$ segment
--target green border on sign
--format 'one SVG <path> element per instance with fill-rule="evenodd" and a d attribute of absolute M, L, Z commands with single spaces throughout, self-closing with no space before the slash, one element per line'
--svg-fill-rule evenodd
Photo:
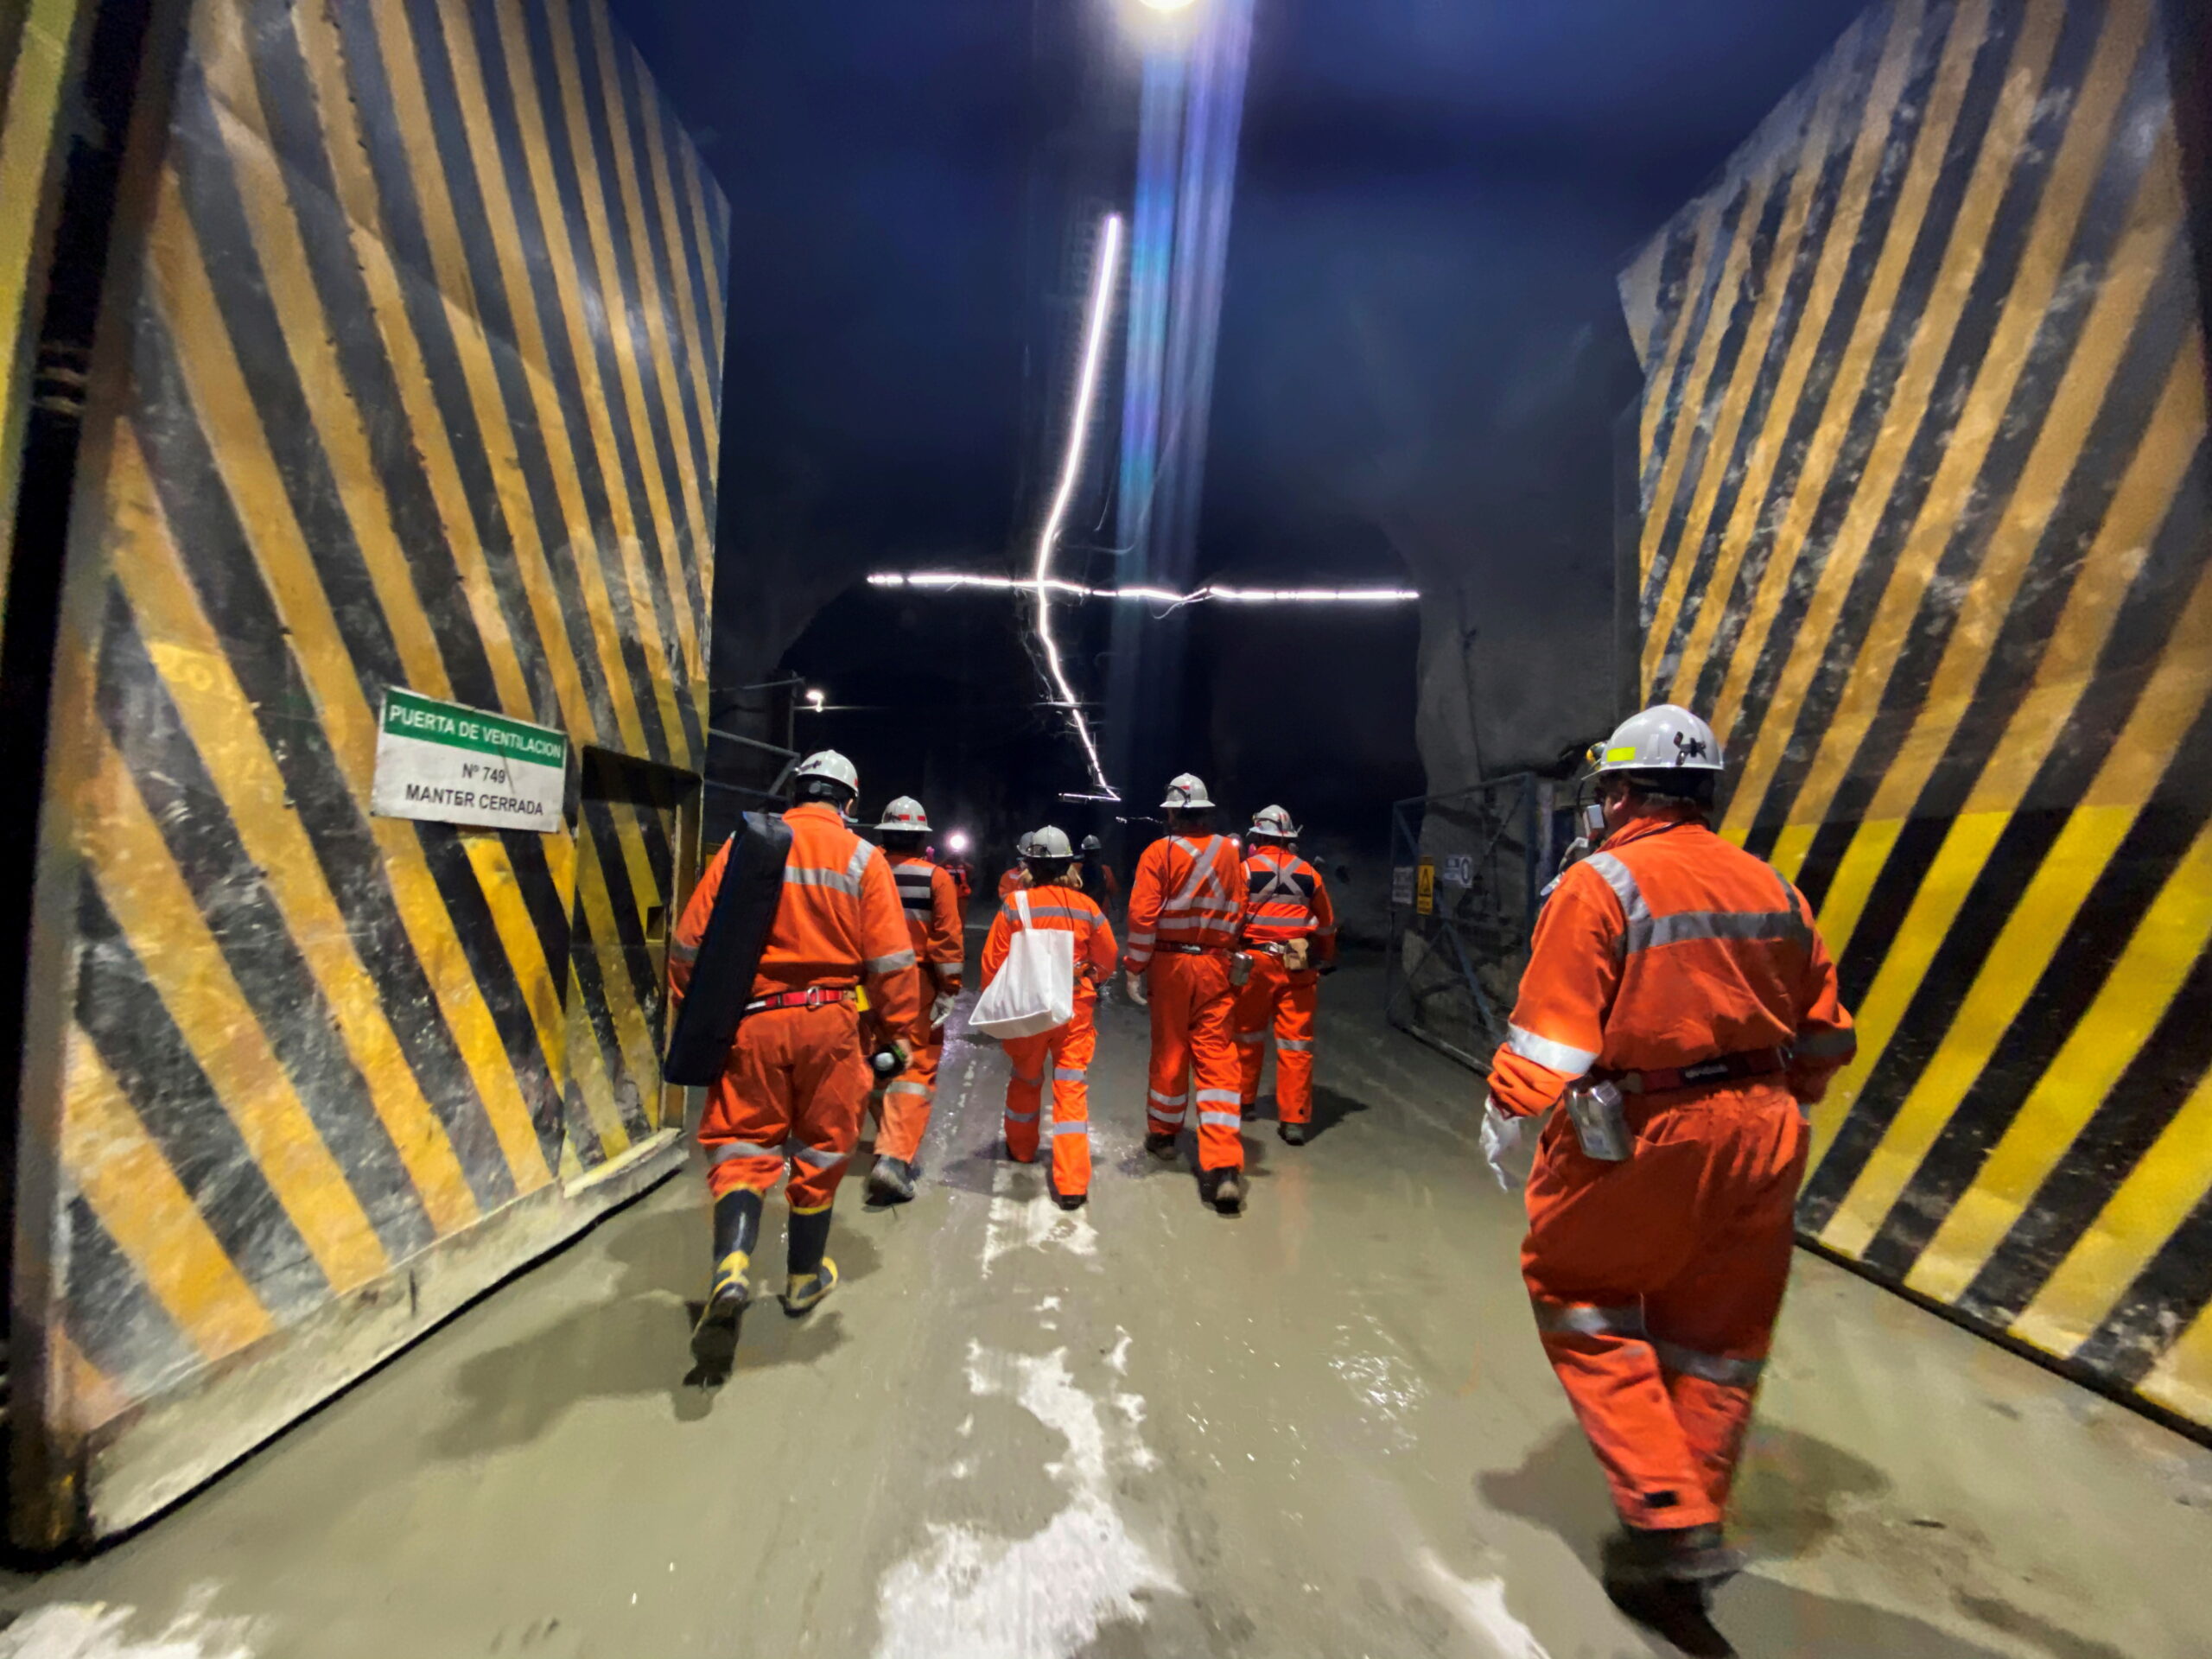
<path fill-rule="evenodd" d="M 431 699 L 397 687 L 386 689 L 379 729 L 396 737 L 433 743 L 549 768 L 565 768 L 569 754 L 569 738 L 558 730 L 513 721 L 502 715 Z M 405 718 L 406 713 L 429 717 L 417 721 Z"/>

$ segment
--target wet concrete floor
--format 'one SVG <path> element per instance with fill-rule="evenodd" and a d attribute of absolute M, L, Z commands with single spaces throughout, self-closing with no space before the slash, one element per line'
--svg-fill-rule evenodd
<path fill-rule="evenodd" d="M 1190 1176 L 1142 1155 L 1143 1014 L 1112 1005 L 1092 1077 L 1098 1171 L 1090 1209 L 1068 1217 L 997 1149 L 1005 1058 L 986 1042 L 949 1050 L 923 1197 L 899 1211 L 865 1212 L 849 1185 L 833 1249 L 846 1282 L 804 1322 L 756 1306 L 730 1383 L 710 1395 L 686 1387 L 686 1299 L 702 1288 L 703 1190 L 693 1176 L 671 1182 L 476 1307 L 165 1518 L 89 1561 L 4 1584 L 0 1659 L 346 1659 L 823 1655 L 836 1659 L 1135 1659 L 1135 1656 L 1327 1656 L 1331 1659 L 1590 1659 L 1660 1652 L 1610 1611 L 1592 1577 L 1606 1497 L 1539 1351 L 1515 1271 L 1519 1208 L 1491 1184 L 1475 1148 L 1473 1078 L 1381 1022 L 1379 970 L 1343 973 L 1325 992 L 1318 1138 L 1295 1151 L 1275 1139 L 1268 1102 L 1247 1132 L 1253 1198 L 1241 1219 L 1201 1209 Z M 1742 1491 L 1740 1522 L 1760 1561 L 1722 1597 L 1719 1618 L 1748 1656 L 2191 1659 L 2212 1652 L 2212 1453 L 1802 1255 Z"/>

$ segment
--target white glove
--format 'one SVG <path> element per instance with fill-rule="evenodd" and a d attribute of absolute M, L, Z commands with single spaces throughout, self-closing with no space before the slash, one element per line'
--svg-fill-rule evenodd
<path fill-rule="evenodd" d="M 942 1027 L 946 1024 L 957 1001 L 956 993 L 941 991 L 935 999 L 930 1012 L 930 1024 L 932 1029 Z"/>
<path fill-rule="evenodd" d="M 1126 988 L 1130 1000 L 1136 1005 L 1141 1007 L 1148 1006 L 1149 997 L 1142 976 L 1133 969 L 1125 975 Z"/>
<path fill-rule="evenodd" d="M 1522 1137 L 1522 1120 L 1504 1114 L 1492 1099 L 1487 1098 L 1479 1132 L 1480 1147 L 1503 1191 L 1510 1192 L 1521 1184 L 1521 1178 L 1508 1168 L 1506 1160 L 1518 1151 Z"/>

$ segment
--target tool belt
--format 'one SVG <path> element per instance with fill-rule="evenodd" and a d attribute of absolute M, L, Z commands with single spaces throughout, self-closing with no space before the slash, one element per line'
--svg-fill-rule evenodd
<path fill-rule="evenodd" d="M 1301 938 L 1284 941 L 1256 943 L 1248 947 L 1252 950 L 1271 956 L 1282 962 L 1287 969 L 1294 972 L 1310 971 L 1315 965 L 1312 954 L 1310 938 Z"/>
<path fill-rule="evenodd" d="M 802 990 L 780 994 L 747 1002 L 744 1012 L 748 1014 L 787 1009 L 812 1009 L 836 1005 L 858 1007 L 859 1000 L 854 988 L 813 986 Z"/>
<path fill-rule="evenodd" d="M 1157 952 L 1195 956 L 1230 954 L 1230 947 L 1221 945 L 1210 945 L 1175 943 L 1162 943 L 1156 947 Z"/>
<path fill-rule="evenodd" d="M 1612 1080 L 1625 1094 L 1651 1094 L 1780 1074 L 1786 1069 L 1786 1063 L 1779 1049 L 1765 1049 L 1719 1056 L 1676 1069 L 1656 1069 L 1613 1074 Z"/>

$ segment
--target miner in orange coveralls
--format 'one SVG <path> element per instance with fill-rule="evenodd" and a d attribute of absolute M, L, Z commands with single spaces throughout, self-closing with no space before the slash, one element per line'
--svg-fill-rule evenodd
<path fill-rule="evenodd" d="M 1002 900 L 1009 897 L 1013 892 L 1027 885 L 1029 878 L 1026 863 L 1033 837 L 1026 832 L 1016 838 L 1017 861 L 1002 874 L 997 886 L 997 896 Z"/>
<path fill-rule="evenodd" d="M 1001 1039 L 1012 1068 L 1005 1103 L 1005 1131 L 1009 1154 L 1019 1163 L 1035 1160 L 1042 1135 L 1051 1141 L 1052 1187 L 1062 1209 L 1079 1209 L 1087 1199 L 1091 1168 L 1086 1073 L 1096 1050 L 1095 1012 L 1098 985 L 1110 981 L 1118 959 L 1114 935 L 1099 906 L 1067 881 L 1074 855 L 1065 832 L 1049 826 L 1031 836 L 1026 861 L 1030 881 L 1003 901 L 983 946 L 982 976 L 988 987 L 1007 960 L 1015 931 L 1024 926 L 1071 933 L 1076 975 L 1074 1015 L 1067 1023 L 1030 1037 Z M 1052 1117 L 1040 1130 L 1044 1082 L 1049 1067 L 1052 1083 Z"/>
<path fill-rule="evenodd" d="M 931 828 L 919 802 L 904 796 L 890 803 L 876 830 L 896 884 L 911 939 L 925 978 L 921 991 L 931 1000 L 926 1020 L 917 1029 L 912 1054 L 897 1077 L 887 1085 L 868 1189 L 870 1197 L 880 1203 L 903 1203 L 914 1198 L 920 1145 L 928 1128 L 943 1049 L 945 1022 L 962 988 L 965 949 L 963 910 L 954 876 L 923 853 Z"/>
<path fill-rule="evenodd" d="M 1235 842 L 1213 831 L 1214 808 L 1203 781 L 1186 773 L 1172 781 L 1164 803 L 1168 834 L 1141 854 L 1131 887 L 1126 963 L 1132 1000 L 1151 1005 L 1151 1044 L 1147 1150 L 1172 1160 L 1195 1082 L 1201 1197 L 1224 1214 L 1237 1214 L 1245 1198 L 1241 1131 L 1241 1075 L 1232 1033 L 1236 990 L 1231 959 L 1243 920 L 1246 895 L 1245 866 Z"/>
<path fill-rule="evenodd" d="M 806 759 L 793 775 L 793 804 L 782 817 L 792 835 L 779 901 L 722 1079 L 710 1090 L 699 1130 L 713 1196 L 715 1274 L 692 1343 L 702 1368 L 726 1369 L 740 1317 L 751 1295 L 749 1271 L 766 1194 L 789 1168 L 786 1311 L 795 1317 L 813 1308 L 836 1287 L 838 1271 L 826 1252 L 836 1192 L 857 1141 L 871 1077 L 859 1035 L 858 987 L 866 993 L 906 1058 L 923 1015 L 916 957 L 892 871 L 882 853 L 849 829 L 845 815 L 858 796 L 857 773 L 845 757 L 829 750 Z M 727 844 L 711 863 L 682 917 L 671 952 L 671 997 L 681 1005 L 730 856 Z"/>
<path fill-rule="evenodd" d="M 1713 731 L 1688 710 L 1662 705 L 1633 717 L 1593 754 L 1607 834 L 1600 850 L 1567 872 L 1541 914 L 1507 1040 L 1496 1052 L 1481 1141 L 1502 1182 L 1522 1122 L 1566 1099 L 1542 1132 L 1529 1185 L 1522 1268 L 1543 1344 L 1608 1480 L 1624 1529 L 1605 1550 L 1605 1587 L 1622 1611 L 1695 1655 L 1734 1651 L 1707 1618 L 1709 1592 L 1742 1565 L 1722 1535 L 1732 1481 L 1791 1262 L 1794 1205 L 1808 1152 L 1805 1112 L 1856 1048 L 1834 968 L 1806 900 L 1777 871 L 1714 834 L 1707 822 L 1723 760 Z"/>
<path fill-rule="evenodd" d="M 1318 869 L 1296 854 L 1297 829 L 1285 808 L 1269 805 L 1254 817 L 1244 867 L 1248 889 L 1242 938 L 1253 959 L 1250 978 L 1239 995 L 1234 1026 L 1241 1069 L 1241 1110 L 1248 1115 L 1256 1103 L 1270 1025 L 1276 1046 L 1278 1135 L 1290 1146 L 1304 1145 L 1312 1122 L 1314 1023 L 1319 976 L 1335 966 L 1337 927 L 1332 902 Z"/>

